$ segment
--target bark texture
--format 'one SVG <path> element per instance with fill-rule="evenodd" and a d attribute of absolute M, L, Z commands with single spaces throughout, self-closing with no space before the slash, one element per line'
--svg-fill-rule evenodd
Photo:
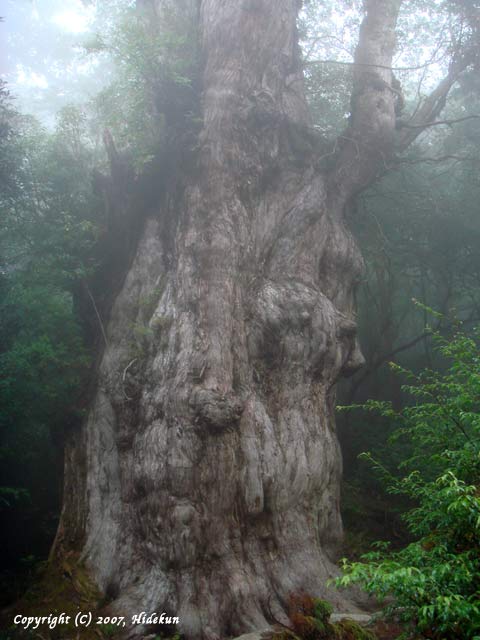
<path fill-rule="evenodd" d="M 355 336 L 354 291 L 362 271 L 362 259 L 343 220 L 344 209 L 355 192 L 372 180 L 391 145 L 395 120 L 390 71 L 357 73 L 352 126 L 329 154 L 335 161 L 328 171 L 320 157 L 326 153 L 313 134 L 305 101 L 296 32 L 297 0 L 201 0 L 199 12 L 199 35 L 204 56 L 202 109 L 203 123 L 195 156 L 184 172 L 183 189 L 166 195 L 156 215 L 147 217 L 132 264 L 110 315 L 95 397 L 85 426 L 69 437 L 66 450 L 65 503 L 55 551 L 77 544 L 100 587 L 111 599 L 113 609 L 129 613 L 164 611 L 180 616 L 180 629 L 188 639 L 214 639 L 262 627 L 269 607 L 278 615 L 290 592 L 303 589 L 326 596 L 326 580 L 335 573 L 333 551 L 342 534 L 339 504 L 341 458 L 334 426 L 335 384 L 339 376 L 350 373 L 363 363 Z M 363 59 L 388 65 L 394 44 L 393 31 L 399 2 L 370 2 L 361 41 Z M 345 605 L 333 591 L 327 596 L 340 610 Z"/>

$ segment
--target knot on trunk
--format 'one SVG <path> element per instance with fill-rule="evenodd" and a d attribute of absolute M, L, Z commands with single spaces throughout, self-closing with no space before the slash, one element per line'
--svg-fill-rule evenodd
<path fill-rule="evenodd" d="M 331 384 L 341 376 L 349 376 L 359 369 L 365 362 L 358 343 L 356 322 L 336 307 L 334 303 L 318 289 L 300 282 L 275 283 L 270 281 L 265 283 L 256 299 L 250 325 L 249 340 L 250 355 L 256 359 L 262 360 L 270 370 L 288 367 L 291 372 L 305 371 L 312 375 L 314 380 L 323 380 Z"/>
<path fill-rule="evenodd" d="M 195 389 L 190 396 L 190 405 L 194 412 L 196 424 L 206 427 L 213 433 L 219 433 L 229 428 L 235 427 L 239 422 L 243 409 L 243 403 L 232 393 L 225 394 L 209 389 Z"/>
<path fill-rule="evenodd" d="M 345 355 L 343 365 L 340 372 L 341 376 L 346 377 L 350 377 L 360 369 L 366 362 L 360 347 L 357 335 L 357 324 L 352 320 L 346 318 L 341 321 L 337 330 L 337 336 L 344 346 Z"/>

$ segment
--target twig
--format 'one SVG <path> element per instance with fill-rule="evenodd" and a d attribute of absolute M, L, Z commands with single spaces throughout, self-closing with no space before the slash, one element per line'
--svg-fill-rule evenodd
<path fill-rule="evenodd" d="M 361 377 L 358 378 L 349 391 L 349 403 L 352 403 L 358 389 L 364 381 L 386 362 L 399 353 L 409 349 L 416 345 L 417 343 L 431 335 L 431 331 L 426 331 L 424 332 L 408 342 L 400 346 L 381 356 L 366 369 Z"/>
<path fill-rule="evenodd" d="M 93 296 L 88 286 L 87 282 L 84 279 L 83 282 L 84 286 L 90 299 L 99 323 L 105 344 L 108 348 L 108 342 L 104 326 L 99 312 L 97 307 Z"/>
<path fill-rule="evenodd" d="M 313 60 L 305 62 L 305 66 L 308 66 L 316 64 L 334 64 L 346 66 L 358 66 L 384 69 L 394 71 L 410 71 L 419 70 L 427 67 L 433 64 L 437 64 L 437 61 L 432 61 L 421 65 L 408 67 L 397 67 L 385 65 L 369 63 L 365 63 L 350 61 L 342 61 L 330 59 L 324 60 Z"/>
<path fill-rule="evenodd" d="M 399 122 L 398 124 L 399 128 L 418 129 L 424 129 L 428 127 L 439 125 L 448 125 L 450 126 L 454 124 L 468 120 L 475 119 L 479 119 L 480 115 L 471 115 L 456 119 L 446 120 L 439 120 L 431 122 L 424 123 L 416 125 L 410 125 L 405 123 Z"/>
<path fill-rule="evenodd" d="M 395 166 L 402 164 L 410 164 L 408 165 L 416 164 L 424 162 L 433 163 L 438 163 L 443 162 L 449 160 L 453 160 L 459 162 L 478 162 L 477 158 L 470 156 L 459 156 L 452 154 L 446 154 L 446 155 L 435 157 L 422 157 L 415 159 L 397 159 L 393 162 Z"/>

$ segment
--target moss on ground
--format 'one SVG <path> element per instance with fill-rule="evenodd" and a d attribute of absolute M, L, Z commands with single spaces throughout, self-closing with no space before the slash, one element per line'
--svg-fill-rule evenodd
<path fill-rule="evenodd" d="M 28 640 L 41 638 L 45 640 L 97 640 L 113 636 L 111 632 L 107 635 L 100 625 L 77 628 L 74 623 L 76 615 L 80 612 L 90 612 L 94 615 L 100 612 L 106 604 L 100 592 L 90 577 L 85 567 L 80 563 L 76 554 L 71 553 L 61 560 L 54 560 L 45 564 L 38 572 L 34 583 L 19 600 L 0 613 L 0 640 Z M 23 629 L 21 625 L 13 623 L 15 616 L 30 617 L 39 617 L 58 616 L 62 613 L 71 618 L 69 624 L 59 624 L 50 630 L 48 624 L 43 624 L 36 629 Z"/>
<path fill-rule="evenodd" d="M 312 597 L 307 594 L 290 595 L 288 614 L 291 625 L 279 628 L 272 634 L 272 640 L 376 640 L 376 635 L 353 620 L 345 619 L 335 623 L 330 622 L 332 607 L 328 602 Z"/>

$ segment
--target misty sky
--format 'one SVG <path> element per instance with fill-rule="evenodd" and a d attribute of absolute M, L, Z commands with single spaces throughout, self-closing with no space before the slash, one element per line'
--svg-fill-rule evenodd
<path fill-rule="evenodd" d="M 33 113 L 48 123 L 58 109 L 68 103 L 85 101 L 101 88 L 101 79 L 96 71 L 99 61 L 85 55 L 81 45 L 91 36 L 94 14 L 93 6 L 78 0 L 0 0 L 0 15 L 4 20 L 0 25 L 0 74 L 7 80 L 10 91 L 17 98 L 17 105 L 25 112 Z"/>
<path fill-rule="evenodd" d="M 34 113 L 44 124 L 53 125 L 56 112 L 63 106 L 73 103 L 85 103 L 94 96 L 109 82 L 111 68 L 104 58 L 92 55 L 87 56 L 82 46 L 90 39 L 97 28 L 95 5 L 102 6 L 110 13 L 116 3 L 112 0 L 102 5 L 91 0 L 0 0 L 0 15 L 5 19 L 0 24 L 0 75 L 5 79 L 19 109 L 27 113 Z M 356 11 L 342 10 L 329 15 L 329 32 L 336 32 L 336 39 L 342 47 L 325 50 L 324 43 L 332 45 L 332 41 L 319 38 L 320 50 L 311 52 L 314 58 L 351 59 L 358 27 L 355 23 Z M 431 28 L 431 18 L 426 14 L 418 13 L 416 17 L 405 16 L 402 29 L 408 35 L 409 29 L 416 33 L 417 45 L 414 51 L 408 48 L 397 56 L 394 64 L 407 65 L 428 61 L 437 42 L 436 37 L 430 43 L 427 28 Z M 427 81 L 423 79 L 423 69 L 399 75 L 402 82 L 414 88 L 423 81 L 425 90 L 444 72 L 440 63 L 437 71 L 435 65 L 430 66 Z M 423 46 L 418 47 L 418 33 L 425 29 L 425 37 L 421 39 Z M 319 16 L 319 26 L 325 16 Z M 347 47 L 351 52 L 345 57 Z"/>

